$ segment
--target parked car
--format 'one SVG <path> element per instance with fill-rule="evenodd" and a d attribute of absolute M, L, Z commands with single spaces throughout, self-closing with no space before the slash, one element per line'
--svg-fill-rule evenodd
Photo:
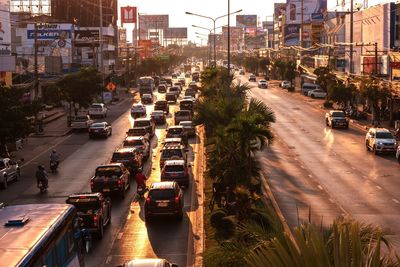
<path fill-rule="evenodd" d="M 173 181 L 177 182 L 180 186 L 188 186 L 189 184 L 189 169 L 187 165 L 185 160 L 166 160 L 163 167 L 161 171 L 161 175 L 160 180 L 163 181 Z"/>
<path fill-rule="evenodd" d="M 141 103 L 144 104 L 152 104 L 153 102 L 153 96 L 150 94 L 143 94 L 141 98 Z"/>
<path fill-rule="evenodd" d="M 131 128 L 126 132 L 127 136 L 142 136 L 150 140 L 150 136 L 146 128 L 144 127 L 134 127 L 136 128 Z"/>
<path fill-rule="evenodd" d="M 8 183 L 13 180 L 16 181 L 20 180 L 21 176 L 20 168 L 18 162 L 13 160 L 9 158 L 1 158 L 0 161 L 0 183 L 3 189 L 5 189 L 8 187 Z"/>
<path fill-rule="evenodd" d="M 239 69 L 239 75 L 245 75 L 245 73 L 244 69 Z"/>
<path fill-rule="evenodd" d="M 172 181 L 173 182 L 160 182 L 154 183 L 150 186 L 148 194 L 144 205 L 145 217 L 147 223 L 153 216 L 158 215 L 171 215 L 176 216 L 178 220 L 183 220 L 184 196 L 182 190 L 177 183 Z"/>
<path fill-rule="evenodd" d="M 100 137 L 104 137 L 106 138 L 112 135 L 112 128 L 110 124 L 106 122 L 99 122 L 97 123 L 93 123 L 90 127 L 88 133 L 89 131 L 89 138 Z"/>
<path fill-rule="evenodd" d="M 146 161 L 147 161 L 150 155 L 150 151 L 151 147 L 149 140 L 145 137 L 141 136 L 127 136 L 123 142 L 123 147 L 132 147 L 138 149 L 143 155 L 143 160 Z"/>
<path fill-rule="evenodd" d="M 319 85 L 310 83 L 305 83 L 302 85 L 301 92 L 301 93 L 305 95 L 306 96 L 307 96 L 309 91 L 319 89 L 321 89 Z"/>
<path fill-rule="evenodd" d="M 268 82 L 267 81 L 262 79 L 263 80 L 259 80 L 258 83 L 258 88 L 268 88 Z"/>
<path fill-rule="evenodd" d="M 388 129 L 384 128 L 375 128 L 373 127 L 368 130 L 365 140 L 366 144 L 366 148 L 369 152 L 371 150 L 376 154 L 386 152 L 388 152 L 395 153 L 397 149 L 397 142 L 395 138 L 391 132 Z"/>
<path fill-rule="evenodd" d="M 93 117 L 91 118 L 99 117 L 104 118 L 107 116 L 107 112 L 108 110 L 104 103 L 93 103 L 90 107 L 88 111 L 89 116 Z"/>
<path fill-rule="evenodd" d="M 137 118 L 139 119 L 135 119 L 133 126 L 134 127 L 145 127 L 149 134 L 151 139 L 155 134 L 155 125 L 154 121 L 150 118 Z"/>
<path fill-rule="evenodd" d="M 187 134 L 184 129 L 183 126 L 175 125 L 176 126 L 171 126 L 166 129 L 167 132 L 166 137 L 167 138 L 173 138 L 175 137 L 182 138 L 182 140 L 186 146 L 188 143 L 188 138 Z"/>
<path fill-rule="evenodd" d="M 81 219 L 83 224 L 81 227 L 91 232 L 95 233 L 98 237 L 102 238 L 104 234 L 104 227 L 108 225 L 111 221 L 111 203 L 108 198 L 104 197 L 102 193 L 76 193 L 68 196 L 66 203 L 73 205 L 76 209 L 77 213 L 77 217 Z"/>
<path fill-rule="evenodd" d="M 129 171 L 131 176 L 134 177 L 138 171 L 143 165 L 143 157 L 142 153 L 139 149 L 131 147 L 125 147 L 117 149 L 115 152 L 114 150 L 111 160 L 111 163 L 122 163 Z"/>
<path fill-rule="evenodd" d="M 158 87 L 158 92 L 161 93 L 166 93 L 167 89 L 167 87 L 166 83 L 164 84 L 160 84 Z"/>
<path fill-rule="evenodd" d="M 253 74 L 252 73 L 249 77 L 249 82 L 256 82 L 256 76 Z"/>
<path fill-rule="evenodd" d="M 104 194 L 116 192 L 123 198 L 125 197 L 125 191 L 130 188 L 130 173 L 128 169 L 121 163 L 109 163 L 111 164 L 102 165 L 97 167 L 94 175 L 91 179 L 90 183 L 91 191 L 95 193 L 100 192 Z"/>
<path fill-rule="evenodd" d="M 171 263 L 164 259 L 152 258 L 145 258 L 141 259 L 134 259 L 130 261 L 125 263 L 121 266 L 117 266 L 120 267 L 166 267 L 178 267 L 178 265 L 174 263 Z"/>
<path fill-rule="evenodd" d="M 155 102 L 154 109 L 156 111 L 163 111 L 167 114 L 169 114 L 169 105 L 167 100 L 159 100 Z"/>
<path fill-rule="evenodd" d="M 326 98 L 327 94 L 326 92 L 321 89 L 316 89 L 308 91 L 308 96 L 312 98 Z"/>
<path fill-rule="evenodd" d="M 283 89 L 287 89 L 291 87 L 291 82 L 289 81 L 283 80 L 285 81 L 282 81 L 280 85 Z"/>
<path fill-rule="evenodd" d="M 195 126 L 192 121 L 180 121 L 179 126 L 183 126 L 185 132 L 187 133 L 188 137 L 191 137 L 196 135 L 196 131 Z"/>
<path fill-rule="evenodd" d="M 175 125 L 180 125 L 178 124 L 182 121 L 191 121 L 192 119 L 192 111 L 190 110 L 179 110 L 174 113 L 174 119 Z"/>
<path fill-rule="evenodd" d="M 166 160 L 177 160 L 179 159 L 187 161 L 187 151 L 188 151 L 184 146 L 180 145 L 172 145 L 168 144 L 170 145 L 164 145 L 164 146 L 161 151 L 160 156 L 160 168 L 162 168 L 163 167 Z"/>
<path fill-rule="evenodd" d="M 131 109 L 131 116 L 135 118 L 143 116 L 145 116 L 147 112 L 146 111 L 146 107 L 142 104 L 138 103 L 140 104 L 134 104 Z"/>
<path fill-rule="evenodd" d="M 71 128 L 74 130 L 88 130 L 89 128 L 94 122 L 90 117 L 89 115 L 80 115 L 73 117 L 71 120 Z"/>
<path fill-rule="evenodd" d="M 346 129 L 350 128 L 349 127 L 349 120 L 346 116 L 345 112 L 344 112 L 340 110 L 332 110 L 328 112 L 325 115 L 326 126 L 333 128 L 338 127 L 343 127 Z"/>
<path fill-rule="evenodd" d="M 166 113 L 164 111 L 158 110 L 156 110 L 152 112 L 151 115 L 152 120 L 156 123 L 154 124 L 165 124 L 166 122 Z"/>

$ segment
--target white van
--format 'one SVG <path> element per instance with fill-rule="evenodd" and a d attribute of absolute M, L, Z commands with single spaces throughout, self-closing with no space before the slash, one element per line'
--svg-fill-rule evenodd
<path fill-rule="evenodd" d="M 301 90 L 302 94 L 305 94 L 303 95 L 307 96 L 309 91 L 317 89 L 321 89 L 319 85 L 310 83 L 304 83 L 302 86 Z"/>

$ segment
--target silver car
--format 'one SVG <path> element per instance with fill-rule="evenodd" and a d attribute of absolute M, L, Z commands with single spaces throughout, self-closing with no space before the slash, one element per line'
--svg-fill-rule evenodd
<path fill-rule="evenodd" d="M 179 126 L 183 126 L 184 129 L 188 136 L 194 136 L 196 135 L 196 131 L 195 126 L 192 121 L 181 121 L 180 123 L 179 121 Z"/>

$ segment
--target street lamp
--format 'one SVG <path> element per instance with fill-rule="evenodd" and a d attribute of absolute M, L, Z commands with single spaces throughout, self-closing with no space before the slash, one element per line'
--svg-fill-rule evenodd
<path fill-rule="evenodd" d="M 215 25 L 217 20 L 224 17 L 228 16 L 229 17 L 230 15 L 238 13 L 242 11 L 242 9 L 241 9 L 234 12 L 230 13 L 224 15 L 214 18 L 202 15 L 190 12 L 185 12 L 185 14 L 190 15 L 196 16 L 212 20 L 213 21 L 214 37 L 213 35 L 214 43 L 214 66 L 216 66 L 216 39 L 215 32 L 216 28 Z M 228 30 L 229 32 L 229 27 Z"/>

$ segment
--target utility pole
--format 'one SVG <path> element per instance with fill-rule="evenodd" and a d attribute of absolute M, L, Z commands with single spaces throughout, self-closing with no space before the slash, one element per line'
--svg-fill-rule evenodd
<path fill-rule="evenodd" d="M 376 41 L 374 45 L 375 47 L 375 52 L 374 50 L 375 56 L 375 72 L 374 70 L 375 75 L 376 75 L 380 74 L 378 72 L 378 46 Z"/>
<path fill-rule="evenodd" d="M 331 47 L 328 47 L 328 60 L 327 65 L 328 73 L 330 70 L 330 66 L 331 52 Z"/>
<path fill-rule="evenodd" d="M 38 64 L 38 32 L 37 34 L 38 26 L 36 21 L 34 24 L 34 95 L 34 99 L 38 100 L 39 88 L 39 83 Z"/>
<path fill-rule="evenodd" d="M 228 36 L 228 43 L 227 41 L 228 47 L 227 53 L 228 67 L 228 74 L 230 74 L 230 0 L 228 0 L 228 14 L 227 12 L 228 16 L 228 33 L 227 38 Z M 214 33 L 215 35 L 215 32 Z"/>
<path fill-rule="evenodd" d="M 353 0 L 351 0 L 350 3 L 350 63 L 349 70 L 350 68 L 350 73 L 352 73 L 354 72 L 353 65 Z"/>
<path fill-rule="evenodd" d="M 304 0 L 301 0 L 301 27 L 300 42 L 300 46 L 303 47 L 303 43 L 304 27 Z"/>
<path fill-rule="evenodd" d="M 100 67 L 102 79 L 102 86 L 104 86 L 104 68 L 103 49 L 103 35 L 102 31 L 103 23 L 103 9 L 102 0 L 99 0 L 99 18 L 100 24 L 99 22 L 100 30 L 99 34 L 100 40 L 100 53 L 99 51 L 100 59 Z M 101 94 L 102 101 L 104 104 L 104 95 L 102 91 Z"/>

